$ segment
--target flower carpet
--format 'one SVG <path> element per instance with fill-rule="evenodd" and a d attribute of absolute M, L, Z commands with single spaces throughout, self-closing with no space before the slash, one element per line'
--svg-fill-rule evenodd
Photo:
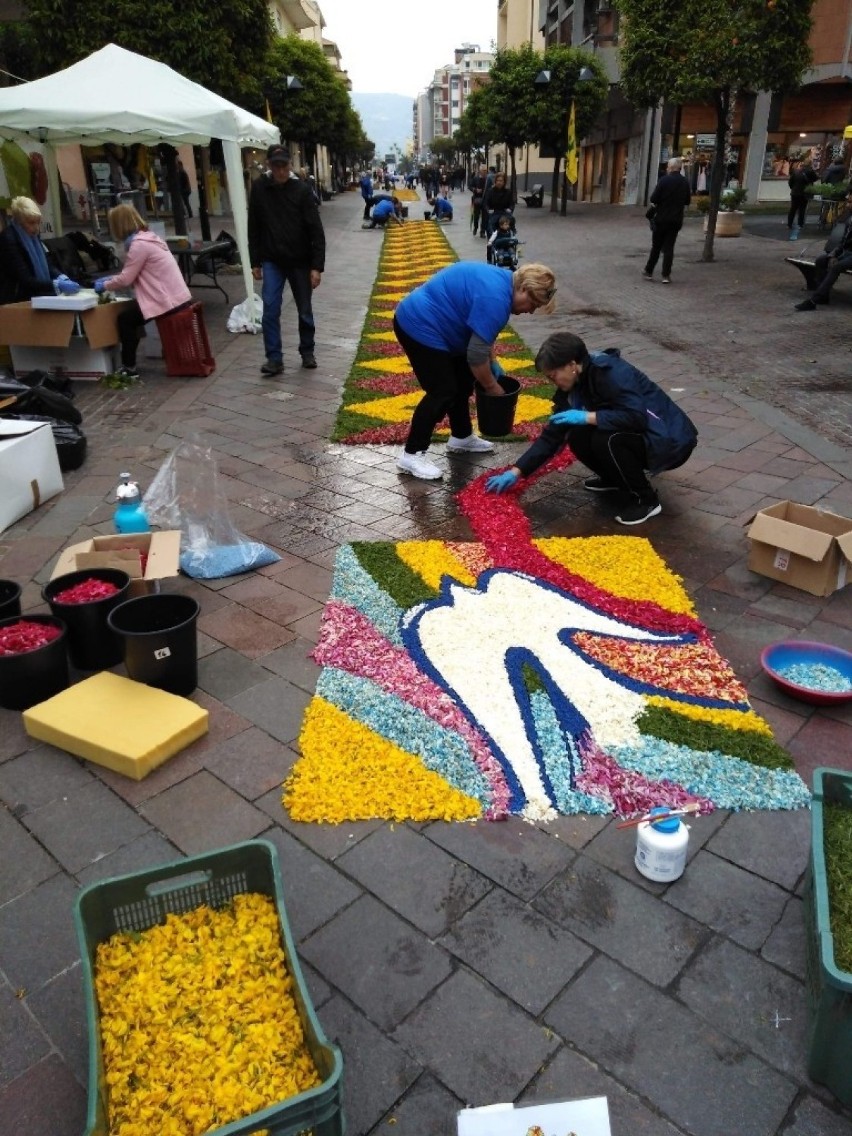
<path fill-rule="evenodd" d="M 341 547 L 314 657 L 324 667 L 302 725 L 299 758 L 284 787 L 284 803 L 294 820 L 332 823 L 382 817 L 399 821 L 498 819 L 514 813 L 535 821 L 578 812 L 631 816 L 655 805 L 698 804 L 700 810 L 797 808 L 809 804 L 809 791 L 765 721 L 756 714 L 730 665 L 720 656 L 684 588 L 646 539 L 632 536 L 533 539 L 516 489 L 501 497 L 484 492 L 484 474 L 457 496 L 477 542 L 414 541 L 354 543 Z M 574 459 L 564 451 L 524 484 Z"/>
<path fill-rule="evenodd" d="M 458 259 L 441 229 L 433 222 L 410 220 L 400 227 L 395 226 L 385 231 L 382 251 L 357 354 L 344 388 L 342 402 L 333 433 L 334 441 L 352 444 L 388 444 L 404 442 L 413 410 L 423 394 L 394 335 L 392 324 L 394 309 L 407 293 L 435 273 Z M 509 327 L 498 338 L 497 353 L 504 371 L 521 382 L 512 435 L 526 440 L 536 437 L 551 410 L 553 386 L 536 373 L 531 356 L 521 338 Z M 446 440 L 450 432 L 446 421 L 439 426 L 435 440 Z"/>

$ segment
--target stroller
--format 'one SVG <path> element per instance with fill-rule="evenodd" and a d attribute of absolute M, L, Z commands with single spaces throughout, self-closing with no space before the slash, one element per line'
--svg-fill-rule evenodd
<path fill-rule="evenodd" d="M 502 214 L 511 218 L 511 227 L 507 229 L 501 229 L 495 225 L 496 235 L 489 242 L 487 248 L 487 255 L 489 262 L 499 267 L 506 268 L 513 272 L 518 266 L 519 258 L 518 250 L 520 242 L 516 234 L 514 219 L 510 214 Z"/>

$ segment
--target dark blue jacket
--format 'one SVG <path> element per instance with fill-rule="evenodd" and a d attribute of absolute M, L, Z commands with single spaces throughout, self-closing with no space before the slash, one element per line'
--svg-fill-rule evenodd
<path fill-rule="evenodd" d="M 679 467 L 686 460 L 697 443 L 697 430 L 689 418 L 666 393 L 642 372 L 613 352 L 593 352 L 576 385 L 571 392 L 558 390 L 554 398 L 554 412 L 570 408 L 594 411 L 597 417 L 597 429 L 608 431 L 627 431 L 644 435 L 650 473 Z M 541 435 L 515 463 L 525 477 L 570 442 L 570 431 L 581 427 L 561 427 L 548 422 Z"/>
<path fill-rule="evenodd" d="M 690 204 L 691 196 L 689 185 L 685 177 L 679 172 L 672 172 L 664 175 L 660 178 L 651 195 L 650 202 L 656 206 L 655 224 L 682 227 L 685 207 Z"/>

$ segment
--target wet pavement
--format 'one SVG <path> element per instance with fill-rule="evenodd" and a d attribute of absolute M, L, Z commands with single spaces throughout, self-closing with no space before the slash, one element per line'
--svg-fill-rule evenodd
<path fill-rule="evenodd" d="M 300 722 L 319 670 L 310 659 L 338 545 L 352 539 L 470 538 L 452 493 L 488 466 L 509 464 L 522 444 L 500 446 L 498 456 L 436 456 L 448 473 L 444 482 L 419 482 L 396 473 L 392 447 L 329 444 L 341 389 L 358 343 L 383 236 L 361 229 L 361 197 L 349 192 L 322 206 L 329 244 L 327 272 L 316 298 L 318 371 L 299 370 L 293 305 L 284 308 L 285 373 L 275 382 L 260 378 L 261 340 L 224 330 L 229 307 L 217 293 L 201 293 L 218 369 L 209 379 L 165 379 L 161 360 L 142 361 L 144 383 L 126 393 L 77 384 L 90 450 L 84 467 L 66 475 L 66 492 L 0 535 L 0 575 L 23 583 L 25 610 L 44 610 L 39 591 L 64 545 L 111 529 L 112 493 L 122 468 L 147 483 L 179 440 L 198 432 L 215 450 L 236 527 L 279 550 L 282 561 L 245 577 L 174 583 L 201 604 L 199 702 L 210 711 L 210 734 L 137 783 L 26 738 L 18 714 L 0 710 L 0 1136 L 75 1136 L 85 1128 L 86 1020 L 71 907 L 80 885 L 260 835 L 279 849 L 290 920 L 322 1025 L 344 1050 L 348 1136 L 450 1136 L 463 1105 L 607 1095 L 614 1136 L 839 1136 L 852 1132 L 852 1112 L 808 1078 L 802 885 L 810 841 L 809 813 L 712 814 L 693 823 L 687 872 L 670 886 L 651 884 L 633 868 L 634 835 L 601 818 L 567 817 L 539 828 L 522 823 L 302 825 L 289 820 L 280 803 L 280 785 L 294 761 Z M 687 466 L 658 480 L 664 513 L 638 530 L 683 578 L 704 622 L 806 779 L 819 764 L 852 769 L 852 711 L 792 702 L 767 680 L 758 664 L 761 646 L 786 636 L 822 640 L 852 650 L 850 589 L 821 600 L 747 571 L 744 526 L 757 509 L 786 498 L 852 516 L 851 288 L 842 279 L 828 309 L 797 314 L 803 281 L 783 257 L 822 238 L 815 228 L 791 247 L 781 217 L 749 219 L 743 238 L 717 241 L 715 262 L 701 261 L 701 222 L 689 219 L 678 242 L 671 288 L 640 278 L 650 236 L 640 209 L 573 205 L 567 218 L 520 206 L 517 220 L 525 259 L 548 262 L 558 273 L 560 309 L 551 317 L 520 317 L 514 325 L 533 349 L 554 329 L 574 329 L 594 348 L 616 346 L 679 400 L 700 428 L 699 448 Z M 536 536 L 621 533 L 605 503 L 582 491 L 580 467 L 541 481 L 524 501 Z M 484 242 L 468 232 L 466 200 L 456 195 L 457 220 L 444 228 L 460 257 L 484 258 Z M 224 281 L 236 304 L 241 283 Z"/>

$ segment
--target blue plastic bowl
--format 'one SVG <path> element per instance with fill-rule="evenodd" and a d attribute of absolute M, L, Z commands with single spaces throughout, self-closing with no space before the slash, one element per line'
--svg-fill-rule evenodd
<path fill-rule="evenodd" d="M 852 654 L 829 644 L 805 641 L 781 641 L 763 648 L 760 659 L 762 667 L 778 686 L 791 696 L 813 704 L 826 705 L 842 703 L 852 699 L 852 691 L 830 692 L 814 689 L 791 682 L 780 672 L 796 664 L 812 665 L 819 664 L 830 666 L 841 672 L 846 679 L 852 681 Z"/>

